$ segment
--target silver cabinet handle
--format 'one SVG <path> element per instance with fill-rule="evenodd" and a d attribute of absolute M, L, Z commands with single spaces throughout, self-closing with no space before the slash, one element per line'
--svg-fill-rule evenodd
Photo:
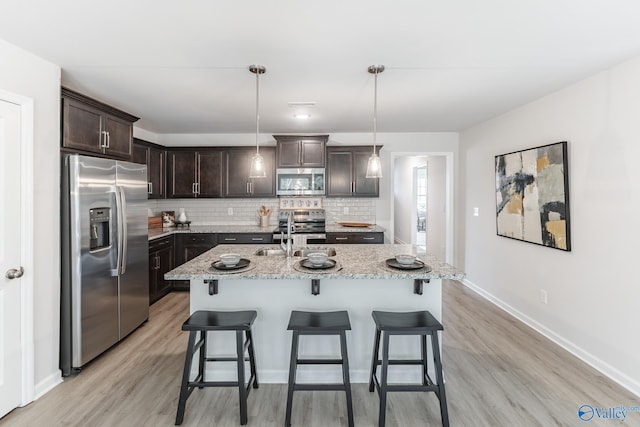
<path fill-rule="evenodd" d="M 102 139 L 101 148 L 108 148 L 107 143 L 107 133 L 106 131 L 102 131 L 101 133 L 102 135 Z"/>
<path fill-rule="evenodd" d="M 194 183 L 196 182 L 192 183 L 192 192 L 193 194 L 197 194 L 196 189 L 196 183 Z"/>
<path fill-rule="evenodd" d="M 24 273 L 24 270 L 22 266 L 17 270 L 15 269 L 10 269 L 6 271 L 5 277 L 8 279 L 14 279 L 22 277 Z"/>
<path fill-rule="evenodd" d="M 246 193 L 250 193 L 250 182 L 247 182 L 246 185 Z"/>
<path fill-rule="evenodd" d="M 110 148 L 110 134 L 107 130 L 106 134 L 107 138 L 106 143 L 106 147 L 107 149 Z"/>
<path fill-rule="evenodd" d="M 238 239 L 236 238 L 224 238 L 225 241 L 235 241 Z"/>
<path fill-rule="evenodd" d="M 352 182 L 351 185 L 351 192 L 354 193 L 355 193 L 355 182 Z"/>
<path fill-rule="evenodd" d="M 376 238 L 372 237 L 363 237 L 363 240 L 373 240 Z"/>
<path fill-rule="evenodd" d="M 153 184 L 152 182 L 148 182 L 148 194 L 152 194 L 153 192 L 153 188 L 152 184 Z"/>
<path fill-rule="evenodd" d="M 348 240 L 348 237 L 335 237 L 335 240 Z"/>
<path fill-rule="evenodd" d="M 260 237 L 252 237 L 251 240 L 254 241 L 264 241 L 264 238 Z"/>

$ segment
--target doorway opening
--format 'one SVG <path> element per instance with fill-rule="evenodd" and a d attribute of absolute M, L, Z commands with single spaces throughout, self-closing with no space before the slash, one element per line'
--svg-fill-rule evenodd
<path fill-rule="evenodd" d="M 414 188 L 416 192 L 415 197 L 416 219 L 415 226 L 415 245 L 419 247 L 422 251 L 426 251 L 427 237 L 427 203 L 427 165 L 423 165 L 414 168 Z"/>

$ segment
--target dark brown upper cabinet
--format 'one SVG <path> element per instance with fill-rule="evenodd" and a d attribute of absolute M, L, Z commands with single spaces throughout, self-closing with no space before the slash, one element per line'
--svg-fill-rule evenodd
<path fill-rule="evenodd" d="M 133 124 L 138 118 L 127 113 L 68 89 L 62 87 L 62 139 L 61 143 L 62 149 L 71 152 L 76 152 L 123 160 L 132 160 Z"/>
<path fill-rule="evenodd" d="M 368 146 L 327 146 L 327 197 L 379 197 L 379 178 L 366 178 L 366 171 L 369 157 L 372 153 L 372 147 Z"/>
<path fill-rule="evenodd" d="M 134 138 L 132 161 L 138 163 L 147 165 L 148 195 L 148 199 L 160 199 L 165 198 L 165 181 L 166 177 L 165 168 L 166 151 L 161 146 L 138 139 Z"/>
<path fill-rule="evenodd" d="M 225 173 L 223 197 L 253 198 L 266 197 L 275 197 L 275 164 L 276 152 L 275 147 L 260 147 L 260 154 L 264 157 L 267 174 L 265 178 L 250 179 L 248 176 L 252 157 L 256 150 L 254 147 L 229 147 L 224 150 L 224 169 Z"/>
<path fill-rule="evenodd" d="M 195 151 L 190 149 L 182 150 L 168 150 L 167 155 L 167 198 L 218 198 L 222 196 L 223 158 L 223 152 L 218 149 L 211 149 Z"/>
<path fill-rule="evenodd" d="M 326 143 L 328 139 L 328 135 L 305 136 L 279 135 L 273 135 L 277 142 L 277 168 L 310 168 L 325 167 L 326 149 Z"/>

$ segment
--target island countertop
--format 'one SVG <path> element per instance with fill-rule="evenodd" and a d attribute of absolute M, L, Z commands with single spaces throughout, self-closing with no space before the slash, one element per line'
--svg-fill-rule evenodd
<path fill-rule="evenodd" d="M 279 245 L 219 245 L 196 258 L 166 273 L 164 277 L 169 280 L 212 280 L 259 279 L 402 279 L 463 279 L 464 273 L 430 255 L 418 254 L 418 258 L 426 264 L 431 270 L 424 268 L 416 270 L 401 270 L 388 267 L 384 261 L 401 253 L 411 253 L 415 251 L 411 245 L 383 244 L 327 244 L 323 245 L 311 245 L 307 247 L 330 248 L 336 249 L 336 255 L 331 258 L 337 261 L 336 267 L 325 270 L 312 271 L 300 267 L 299 263 L 305 257 L 264 256 L 256 255 L 256 251 L 263 248 L 270 249 L 278 249 Z M 222 271 L 212 268 L 212 263 L 219 260 L 219 256 L 225 253 L 236 253 L 251 262 L 248 267 L 235 271 Z"/>

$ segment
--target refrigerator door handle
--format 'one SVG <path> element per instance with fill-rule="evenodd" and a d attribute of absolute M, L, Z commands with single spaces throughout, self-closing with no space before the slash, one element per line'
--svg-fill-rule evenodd
<path fill-rule="evenodd" d="M 127 206 L 124 188 L 120 186 L 116 186 L 117 193 L 120 205 L 118 210 L 119 216 L 119 222 L 118 222 L 120 234 L 119 239 L 119 274 L 121 275 L 126 272 L 127 264 L 127 254 L 128 250 L 127 239 L 128 234 L 127 225 Z"/>
<path fill-rule="evenodd" d="M 116 218 L 115 218 L 117 225 L 116 233 L 117 237 L 117 245 L 115 245 L 116 252 L 116 266 L 115 270 L 112 270 L 112 275 L 117 276 L 120 274 L 122 262 L 122 254 L 123 228 L 122 205 L 120 195 L 119 187 L 116 186 L 114 191 L 116 212 Z"/>

